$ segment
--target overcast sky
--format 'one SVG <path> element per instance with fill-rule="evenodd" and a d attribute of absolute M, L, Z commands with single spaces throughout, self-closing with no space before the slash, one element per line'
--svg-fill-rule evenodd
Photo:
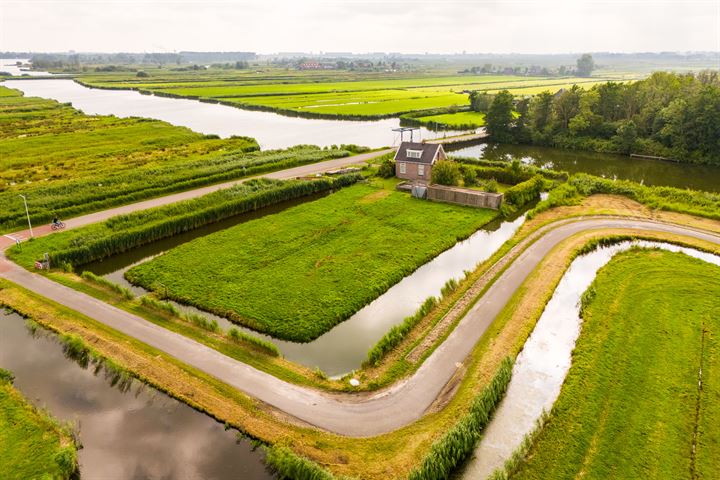
<path fill-rule="evenodd" d="M 185 50 L 206 51 L 254 51 L 260 53 L 287 51 L 323 51 L 437 53 L 467 52 L 520 53 L 675 51 L 703 50 L 720 51 L 720 0 L 524 0 L 489 1 L 485 0 L 348 0 L 237 0 L 233 1 L 133 0 L 0 0 L 0 51 L 96 51 L 169 52 Z"/>

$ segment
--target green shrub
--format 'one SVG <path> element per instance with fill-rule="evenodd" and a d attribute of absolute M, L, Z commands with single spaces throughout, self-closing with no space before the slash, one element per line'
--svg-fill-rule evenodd
<path fill-rule="evenodd" d="M 236 343 L 245 343 L 257 348 L 270 355 L 275 357 L 279 357 L 282 354 L 276 345 L 269 341 L 246 333 L 232 326 L 227 332 L 227 338 Z"/>
<path fill-rule="evenodd" d="M 528 180 L 517 184 L 505 191 L 504 196 L 504 202 L 511 204 L 516 207 L 520 207 L 534 200 L 538 199 L 541 192 L 544 186 L 544 181 L 543 177 L 537 175 Z"/>
<path fill-rule="evenodd" d="M 8 370 L 1 368 L 0 369 L 0 382 L 11 383 L 13 383 L 15 378 L 13 373 Z"/>
<path fill-rule="evenodd" d="M 459 185 L 461 175 L 458 164 L 449 160 L 440 160 L 432 167 L 431 176 L 431 182 L 435 184 L 453 186 Z"/>
<path fill-rule="evenodd" d="M 277 474 L 280 479 L 295 480 L 334 480 L 334 476 L 319 466 L 318 464 L 296 454 L 286 447 L 276 446 L 266 447 L 266 462 Z"/>
<path fill-rule="evenodd" d="M 434 297 L 429 297 L 423 303 L 416 313 L 409 317 L 405 318 L 401 324 L 393 326 L 370 350 L 364 364 L 365 365 L 377 366 L 385 355 L 402 342 L 405 337 L 437 304 L 438 300 Z"/>
<path fill-rule="evenodd" d="M 52 264 L 59 265 L 66 262 L 76 266 L 105 258 L 163 238 L 169 237 L 237 215 L 295 198 L 344 187 L 363 179 L 359 172 L 332 178 L 321 178 L 308 181 L 282 181 L 262 179 L 253 180 L 194 199 L 114 217 L 102 223 L 39 238 L 35 242 L 13 247 L 8 251 L 9 257 L 30 265 L 45 252 L 49 252 Z"/>
<path fill-rule="evenodd" d="M 378 171 L 378 175 L 382 178 L 391 178 L 396 175 L 395 168 L 396 164 L 392 158 L 386 158 L 380 165 Z"/>
<path fill-rule="evenodd" d="M 116 283 L 110 281 L 105 278 L 88 271 L 83 271 L 81 275 L 82 278 L 97 284 L 104 287 L 108 288 L 122 295 L 126 299 L 131 300 L 135 298 L 134 293 L 128 288 L 120 285 Z"/>
<path fill-rule="evenodd" d="M 490 193 L 497 193 L 499 190 L 499 185 L 497 181 L 493 178 L 487 180 L 482 183 L 484 190 Z"/>
<path fill-rule="evenodd" d="M 671 211 L 715 219 L 720 219 L 720 194 L 708 192 L 659 186 L 652 187 L 625 180 L 612 180 L 585 174 L 576 174 L 571 177 L 568 183 L 551 190 L 548 199 L 539 203 L 532 211 L 528 213 L 530 218 L 550 208 L 563 205 L 576 205 L 586 196 L 594 194 L 611 194 L 625 196 L 654 209 Z"/>
<path fill-rule="evenodd" d="M 441 438 L 432 445 L 430 451 L 419 466 L 409 474 L 409 480 L 443 480 L 449 478 L 453 471 L 465 461 L 472 453 L 482 435 L 482 432 L 489 422 L 499 402 L 504 395 L 511 378 L 513 365 L 513 360 L 506 356 L 491 381 L 473 401 L 467 414 Z"/>

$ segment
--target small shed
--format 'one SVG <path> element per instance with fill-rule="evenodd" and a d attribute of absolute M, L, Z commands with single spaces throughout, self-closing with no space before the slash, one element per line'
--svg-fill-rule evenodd
<path fill-rule="evenodd" d="M 397 151 L 394 158 L 396 166 L 396 177 L 417 182 L 428 183 L 431 177 L 432 166 L 439 160 L 448 159 L 441 144 L 436 144 L 409 142 L 402 142 Z"/>

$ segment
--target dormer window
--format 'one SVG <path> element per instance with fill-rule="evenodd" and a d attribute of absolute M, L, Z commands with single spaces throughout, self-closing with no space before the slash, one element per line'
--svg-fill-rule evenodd
<path fill-rule="evenodd" d="M 421 159 L 423 151 L 421 150 L 414 150 L 408 149 L 407 148 L 406 153 L 407 158 Z"/>

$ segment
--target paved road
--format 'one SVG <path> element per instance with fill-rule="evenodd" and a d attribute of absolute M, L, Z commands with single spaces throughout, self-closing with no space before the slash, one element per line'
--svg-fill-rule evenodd
<path fill-rule="evenodd" d="M 563 240 L 581 231 L 609 228 L 677 233 L 709 241 L 720 245 L 720 236 L 688 228 L 649 221 L 592 217 L 568 223 L 559 221 L 557 227 L 546 232 L 511 264 L 462 320 L 446 340 L 423 364 L 414 375 L 380 392 L 360 398 L 351 394 L 329 394 L 285 382 L 226 356 L 208 347 L 74 290 L 27 271 L 3 258 L 0 262 L 0 276 L 12 281 L 135 338 L 217 378 L 238 389 L 308 423 L 339 434 L 356 437 L 372 436 L 391 431 L 415 421 L 421 417 L 456 371 L 458 364 L 464 361 L 490 324 L 525 279 L 554 246 Z"/>
<path fill-rule="evenodd" d="M 356 164 L 360 164 L 395 150 L 391 148 L 383 150 L 329 160 L 236 180 L 172 194 L 93 213 L 67 220 L 63 220 L 67 229 L 79 227 L 103 221 L 115 216 L 173 203 L 202 196 L 224 188 L 228 188 L 253 178 L 291 179 L 299 177 L 312 175 Z M 50 226 L 46 224 L 33 227 L 34 236 L 42 236 L 51 233 Z M 0 235 L 0 249 L 6 248 L 14 243 L 10 238 Z M 26 239 L 30 237 L 29 229 L 10 234 L 12 236 Z"/>

